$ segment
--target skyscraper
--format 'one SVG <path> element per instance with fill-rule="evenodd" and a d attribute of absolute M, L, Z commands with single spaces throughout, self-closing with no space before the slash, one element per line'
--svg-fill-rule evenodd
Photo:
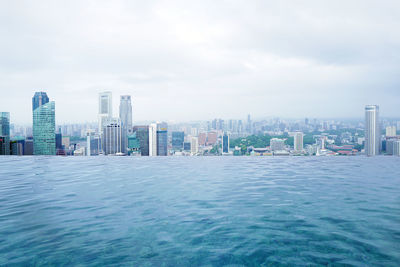
<path fill-rule="evenodd" d="M 10 155 L 10 116 L 9 112 L 0 112 L 0 155 Z"/>
<path fill-rule="evenodd" d="M 33 110 L 33 149 L 34 155 L 56 155 L 56 149 L 55 126 L 55 102 L 51 101 L 41 105 L 37 107 Z M 35 99 L 37 95 L 37 92 L 33 98 L 34 105 L 36 105 Z"/>
<path fill-rule="evenodd" d="M 197 155 L 199 150 L 198 147 L 199 147 L 198 142 L 198 137 L 191 137 L 190 148 L 191 146 L 191 154 L 193 155 Z"/>
<path fill-rule="evenodd" d="M 109 119 L 112 118 L 112 93 L 108 91 L 106 92 L 99 93 L 99 111 L 98 116 L 99 130 L 99 134 L 102 134 L 104 128 Z"/>
<path fill-rule="evenodd" d="M 168 154 L 168 139 L 167 130 L 168 126 L 167 123 L 163 122 L 161 123 L 157 123 L 157 156 L 167 156 Z"/>
<path fill-rule="evenodd" d="M 227 133 L 224 133 L 223 137 L 222 135 L 222 153 L 229 153 L 229 135 Z"/>
<path fill-rule="evenodd" d="M 157 156 L 157 124 L 155 123 L 153 123 L 149 125 L 149 156 Z"/>
<path fill-rule="evenodd" d="M 294 150 L 298 152 L 303 150 L 303 133 L 301 132 L 296 132 L 294 136 Z"/>
<path fill-rule="evenodd" d="M 9 136 L 10 134 L 10 113 L 8 112 L 0 112 L 0 136 Z"/>
<path fill-rule="evenodd" d="M 172 148 L 175 150 L 179 151 L 183 149 L 184 137 L 184 132 L 179 132 L 175 131 L 173 132 L 172 133 Z"/>
<path fill-rule="evenodd" d="M 119 114 L 122 124 L 122 126 L 126 129 L 128 133 L 131 133 L 132 131 L 132 113 L 131 96 L 127 95 L 122 95 L 120 98 Z"/>
<path fill-rule="evenodd" d="M 389 126 L 387 127 L 386 128 L 386 135 L 387 137 L 391 137 L 396 136 L 396 126 Z"/>
<path fill-rule="evenodd" d="M 49 99 L 46 93 L 47 92 L 37 92 L 34 95 L 33 99 L 32 97 L 32 111 L 33 111 L 40 106 L 45 104 L 49 102 Z"/>
<path fill-rule="evenodd" d="M 103 150 L 105 155 L 117 155 L 122 153 L 122 154 L 126 153 L 126 146 L 125 142 L 126 138 L 126 134 L 122 129 L 122 124 L 120 120 L 120 119 L 113 118 L 108 120 L 103 130 Z"/>
<path fill-rule="evenodd" d="M 379 119 L 379 106 L 377 105 L 367 105 L 365 108 L 365 151 L 367 156 L 371 156 L 380 154 L 381 141 L 381 137 Z"/>
<path fill-rule="evenodd" d="M 133 132 L 136 133 L 136 137 L 139 139 L 140 147 L 140 152 L 141 156 L 149 156 L 149 126 L 134 126 L 133 128 Z"/>

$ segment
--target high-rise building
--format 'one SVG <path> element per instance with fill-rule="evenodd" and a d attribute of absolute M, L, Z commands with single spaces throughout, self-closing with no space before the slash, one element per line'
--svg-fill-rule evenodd
<path fill-rule="evenodd" d="M 380 154 L 381 142 L 381 137 L 379 119 L 379 105 L 367 105 L 365 108 L 365 149 L 366 155 L 371 156 Z"/>
<path fill-rule="evenodd" d="M 139 139 L 140 147 L 140 152 L 141 156 L 149 156 L 149 126 L 134 126 L 133 128 L 133 132 L 136 133 L 136 138 Z"/>
<path fill-rule="evenodd" d="M 168 154 L 168 139 L 167 130 L 168 126 L 167 123 L 163 122 L 161 123 L 157 123 L 157 156 L 167 156 Z"/>
<path fill-rule="evenodd" d="M 205 146 L 207 141 L 207 133 L 205 132 L 200 132 L 198 135 L 198 141 L 200 146 Z"/>
<path fill-rule="evenodd" d="M 177 131 L 173 131 L 175 132 L 172 132 L 172 148 L 175 150 L 179 151 L 183 149 L 184 137 L 184 132 Z"/>
<path fill-rule="evenodd" d="M 123 131 L 122 126 L 121 120 L 116 118 L 111 118 L 113 119 L 109 119 L 105 126 L 103 130 L 103 151 L 105 155 L 112 155 L 125 154 L 126 152 L 126 146 L 125 142 L 126 138 L 126 133 Z"/>
<path fill-rule="evenodd" d="M 247 119 L 247 132 L 250 133 L 252 132 L 252 124 L 250 114 L 248 114 Z"/>
<path fill-rule="evenodd" d="M 49 102 L 49 99 L 46 93 L 47 92 L 37 92 L 34 95 L 33 99 L 32 97 L 32 111 L 33 111 L 40 106 L 45 104 Z"/>
<path fill-rule="evenodd" d="M 398 140 L 394 142 L 393 145 L 393 155 L 398 156 L 400 156 L 400 140 Z"/>
<path fill-rule="evenodd" d="M 396 136 L 396 126 L 389 126 L 387 127 L 386 128 L 386 136 L 388 137 L 392 137 Z"/>
<path fill-rule="evenodd" d="M 191 154 L 193 155 L 197 155 L 199 151 L 198 138 L 199 137 L 191 137 L 190 147 L 191 149 Z"/>
<path fill-rule="evenodd" d="M 294 150 L 299 152 L 303 150 L 303 133 L 301 132 L 296 132 L 294 135 Z"/>
<path fill-rule="evenodd" d="M 153 123 L 149 125 L 149 156 L 157 156 L 157 124 L 155 123 Z"/>
<path fill-rule="evenodd" d="M 34 95 L 33 99 L 33 103 L 34 107 L 36 107 L 33 111 L 33 140 L 34 150 L 33 148 L 34 155 L 56 155 L 56 148 L 55 125 L 55 103 L 54 101 L 43 103 L 43 98 L 48 102 L 48 98 L 44 98 L 44 96 L 47 97 L 46 93 L 40 92 Z M 39 106 L 36 105 L 39 103 Z"/>
<path fill-rule="evenodd" d="M 112 93 L 108 91 L 106 92 L 99 93 L 99 106 L 98 119 L 99 127 L 98 125 L 99 133 L 100 134 L 102 134 L 103 129 L 112 117 Z"/>
<path fill-rule="evenodd" d="M 9 112 L 0 112 L 0 155 L 10 155 L 10 116 Z"/>
<path fill-rule="evenodd" d="M 10 113 L 8 112 L 0 112 L 0 136 L 10 136 Z"/>
<path fill-rule="evenodd" d="M 229 153 L 229 134 L 225 133 L 224 133 L 222 137 L 222 153 Z"/>
<path fill-rule="evenodd" d="M 122 124 L 122 125 L 126 130 L 129 134 L 130 133 L 132 132 L 132 111 L 131 96 L 129 95 L 121 95 L 120 98 L 119 114 Z"/>

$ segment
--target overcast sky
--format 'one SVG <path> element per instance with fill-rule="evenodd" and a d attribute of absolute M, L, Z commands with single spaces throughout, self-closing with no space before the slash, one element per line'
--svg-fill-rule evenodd
<path fill-rule="evenodd" d="M 244 118 L 249 112 L 254 118 L 271 116 L 290 117 L 362 117 L 364 104 L 380 104 L 382 116 L 400 116 L 400 1 L 369 0 L 301 1 L 186 1 L 17 1 L 0 0 L 0 111 L 9 111 L 13 123 L 30 123 L 32 116 L 31 99 L 35 91 L 46 91 L 50 99 L 56 101 L 56 119 L 58 123 L 97 121 L 98 93 L 105 90 L 113 91 L 114 114 L 118 115 L 119 95 L 128 94 L 133 97 L 133 121 L 154 120 L 172 120 L 183 121 L 215 118 Z"/>

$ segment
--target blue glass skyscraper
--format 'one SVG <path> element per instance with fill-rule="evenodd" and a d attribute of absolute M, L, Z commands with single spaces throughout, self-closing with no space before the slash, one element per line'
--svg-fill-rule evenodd
<path fill-rule="evenodd" d="M 49 102 L 49 99 L 46 93 L 47 92 L 36 92 L 33 98 L 32 99 L 32 112 L 40 106 L 45 104 Z"/>
<path fill-rule="evenodd" d="M 46 93 L 42 92 L 36 92 L 32 100 L 33 106 L 33 151 L 34 155 L 56 155 L 55 123 L 55 102 L 48 102 L 48 98 Z"/>

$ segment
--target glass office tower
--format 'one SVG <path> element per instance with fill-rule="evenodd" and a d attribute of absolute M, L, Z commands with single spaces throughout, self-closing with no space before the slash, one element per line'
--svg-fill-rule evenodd
<path fill-rule="evenodd" d="M 51 101 L 53 102 L 48 102 L 39 106 L 33 110 L 33 131 L 34 155 L 56 155 L 56 149 L 55 126 L 55 102 Z M 34 97 L 35 98 L 37 92 Z"/>

